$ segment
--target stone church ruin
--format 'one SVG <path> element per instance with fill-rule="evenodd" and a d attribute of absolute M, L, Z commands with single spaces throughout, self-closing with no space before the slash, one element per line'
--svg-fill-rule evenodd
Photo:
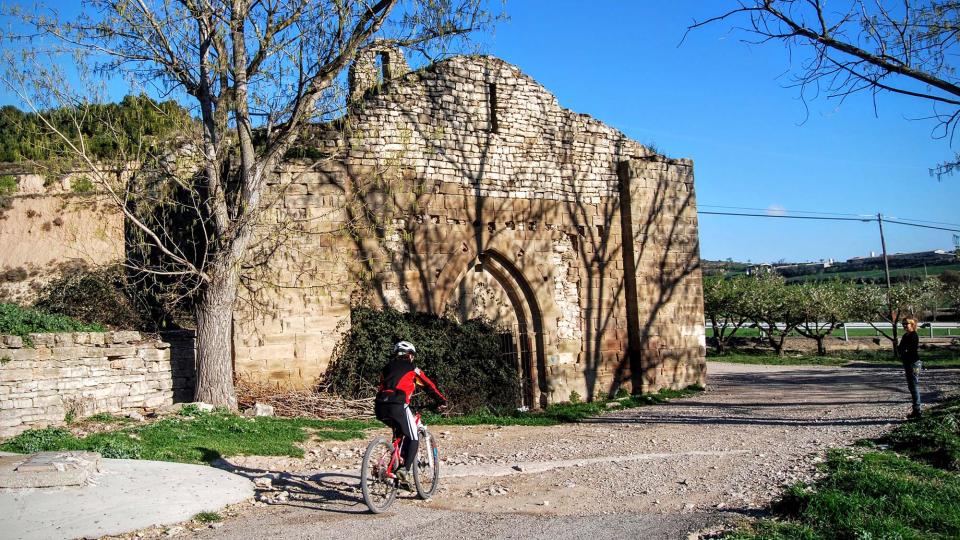
<path fill-rule="evenodd" d="M 411 72 L 400 50 L 375 44 L 358 57 L 351 70 L 348 115 L 310 130 L 300 142 L 299 158 L 290 158 L 274 178 L 260 234 L 280 239 L 268 253 L 254 249 L 256 279 L 247 279 L 234 314 L 234 365 L 237 375 L 281 385 L 311 387 L 322 379 L 354 305 L 433 313 L 464 320 L 481 315 L 502 329 L 503 352 L 514 358 L 523 382 L 524 403 L 535 407 L 570 399 L 572 391 L 589 400 L 624 389 L 643 392 L 705 383 L 703 306 L 692 161 L 664 157 L 589 116 L 562 109 L 554 96 L 511 64 L 486 56 L 457 56 Z M 37 194 L 17 198 L 0 228 L 7 268 L 20 266 L 39 256 L 33 246 L 50 243 L 49 232 L 16 217 L 26 212 L 50 220 L 59 207 L 60 230 L 78 233 L 63 246 L 42 250 L 51 257 L 86 251 L 96 264 L 115 260 L 123 243 L 122 216 L 103 202 L 85 204 L 85 195 Z M 97 223 L 110 223 L 112 227 L 85 235 Z"/>
<path fill-rule="evenodd" d="M 664 158 L 593 118 L 562 109 L 553 95 L 513 66 L 490 56 L 459 56 L 410 72 L 399 49 L 373 46 L 357 59 L 350 73 L 351 105 L 342 130 L 316 130 L 302 145 L 318 154 L 338 156 L 330 160 L 290 162 L 276 178 L 278 220 L 293 219 L 311 231 L 291 237 L 272 258 L 269 281 L 278 285 L 241 304 L 235 315 L 235 366 L 238 373 L 283 384 L 310 385 L 322 377 L 342 328 L 356 303 L 469 318 L 482 315 L 502 328 L 524 383 L 525 402 L 535 406 L 568 399 L 572 391 L 589 399 L 621 388 L 648 391 L 705 382 L 705 352 L 696 208 L 691 160 Z"/>

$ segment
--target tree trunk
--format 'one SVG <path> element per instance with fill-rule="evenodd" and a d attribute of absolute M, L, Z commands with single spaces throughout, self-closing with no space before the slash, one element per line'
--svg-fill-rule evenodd
<path fill-rule="evenodd" d="M 817 335 L 815 338 L 817 346 L 817 352 L 818 356 L 826 356 L 827 352 L 824 343 L 826 335 Z"/>
<path fill-rule="evenodd" d="M 235 391 L 232 355 L 233 348 L 232 329 L 233 308 L 237 292 L 237 276 L 230 275 L 223 279 L 213 279 L 203 291 L 200 302 L 195 307 L 196 324 L 197 380 L 195 400 L 232 410 L 237 410 L 237 400 Z M 228 270 L 228 274 L 234 273 Z"/>
<path fill-rule="evenodd" d="M 784 344 L 786 336 L 785 334 L 780 336 L 779 338 L 775 338 L 773 333 L 769 333 L 769 342 L 774 349 L 778 357 L 784 357 Z"/>

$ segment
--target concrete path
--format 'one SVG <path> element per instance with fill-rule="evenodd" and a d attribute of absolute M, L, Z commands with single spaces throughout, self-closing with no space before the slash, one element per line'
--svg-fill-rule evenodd
<path fill-rule="evenodd" d="M 198 513 L 218 510 L 223 507 L 253 497 L 254 485 L 245 478 L 207 466 L 138 460 L 103 459 L 101 472 L 93 476 L 88 485 L 81 487 L 30 489 L 0 489 L 0 515 L 4 516 L 0 538 L 7 540 L 50 540 L 95 537 L 117 534 L 159 524 L 171 524 L 188 520 Z"/>

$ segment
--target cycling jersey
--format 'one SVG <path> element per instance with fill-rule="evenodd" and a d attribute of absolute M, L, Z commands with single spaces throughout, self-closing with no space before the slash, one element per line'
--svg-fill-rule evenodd
<path fill-rule="evenodd" d="M 381 377 L 376 400 L 381 402 L 409 404 L 417 385 L 424 386 L 440 403 L 445 403 L 446 399 L 436 386 L 420 369 L 415 367 L 412 362 L 398 356 L 388 362 L 381 372 Z"/>

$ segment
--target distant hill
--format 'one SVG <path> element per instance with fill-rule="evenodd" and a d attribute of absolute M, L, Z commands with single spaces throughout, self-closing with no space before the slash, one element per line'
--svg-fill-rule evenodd
<path fill-rule="evenodd" d="M 858 281 L 879 281 L 884 279 L 883 257 L 879 256 L 852 258 L 846 261 L 837 262 L 833 261 L 812 263 L 777 263 L 753 264 L 731 261 L 721 261 L 701 260 L 704 275 L 751 273 L 757 271 L 774 271 L 784 276 L 790 282 L 816 281 L 834 279 Z M 953 252 L 941 250 L 921 252 L 892 254 L 888 257 L 892 280 L 900 280 L 939 275 L 946 271 L 960 271 L 960 258 Z"/>

